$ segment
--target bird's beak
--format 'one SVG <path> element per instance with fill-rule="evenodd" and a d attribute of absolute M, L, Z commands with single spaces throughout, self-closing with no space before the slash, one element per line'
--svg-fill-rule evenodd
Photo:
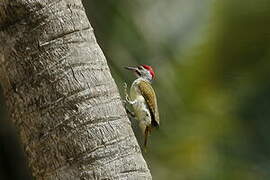
<path fill-rule="evenodd" d="M 136 71 L 134 72 L 138 71 L 138 68 L 136 67 L 132 67 L 129 66 L 125 67 L 125 69 L 133 71 Z"/>

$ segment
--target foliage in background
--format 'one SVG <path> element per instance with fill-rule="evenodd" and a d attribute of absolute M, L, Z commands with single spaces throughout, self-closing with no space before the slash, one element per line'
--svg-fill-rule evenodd
<path fill-rule="evenodd" d="M 188 179 L 193 180 L 226 179 L 270 179 L 270 159 L 270 140 L 268 132 L 270 113 L 270 79 L 270 5 L 268 0 L 224 0 L 150 0 L 146 1 L 138 0 L 129 1 L 123 0 L 116 1 L 110 0 L 103 0 L 97 1 L 91 0 L 84 2 L 91 22 L 94 27 L 97 38 L 109 62 L 114 77 L 121 90 L 124 81 L 130 82 L 134 79 L 133 75 L 123 69 L 122 66 L 142 63 L 154 66 L 157 76 L 154 86 L 158 94 L 159 105 L 162 123 L 160 131 L 154 132 L 151 136 L 149 151 L 145 156 L 148 162 L 154 179 Z M 139 132 L 137 132 L 138 138 L 140 140 Z M 134 126 L 136 130 L 136 122 Z"/>

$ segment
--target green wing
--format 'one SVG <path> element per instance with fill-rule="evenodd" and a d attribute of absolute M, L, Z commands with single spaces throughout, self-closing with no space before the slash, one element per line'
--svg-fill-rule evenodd
<path fill-rule="evenodd" d="M 142 95 L 145 99 L 148 106 L 150 110 L 151 118 L 152 119 L 151 123 L 154 127 L 158 127 L 159 125 L 159 114 L 158 109 L 156 96 L 154 90 L 149 82 L 144 81 L 140 81 L 142 82 L 139 82 L 138 86 L 140 90 Z"/>

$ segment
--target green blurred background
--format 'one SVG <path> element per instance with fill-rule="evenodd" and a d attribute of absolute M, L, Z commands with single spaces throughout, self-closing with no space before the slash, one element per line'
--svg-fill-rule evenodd
<path fill-rule="evenodd" d="M 148 150 L 144 156 L 149 166 L 154 180 L 262 180 L 270 179 L 270 134 L 268 129 L 270 124 L 270 0 L 117 0 L 84 0 L 84 4 L 90 21 L 94 28 L 97 39 L 107 59 L 114 78 L 121 92 L 123 91 L 123 82 L 133 83 L 134 76 L 122 68 L 127 65 L 147 64 L 153 66 L 156 73 L 156 78 L 153 85 L 157 92 L 161 121 L 161 128 L 151 134 Z M 135 132 L 141 145 L 142 137 L 136 123 L 132 122 Z"/>
<path fill-rule="evenodd" d="M 153 85 L 157 92 L 161 121 L 161 129 L 151 134 L 148 151 L 144 156 L 148 163 L 154 180 L 163 180 L 167 179 L 176 180 L 237 180 L 270 179 L 270 121 L 270 0 L 117 0 L 89 0 L 84 2 L 89 19 L 94 28 L 97 39 L 106 56 L 113 75 L 120 90 L 123 91 L 123 82 L 133 83 L 134 76 L 122 68 L 127 65 L 148 64 L 153 66 L 156 72 L 156 78 Z M 142 144 L 142 138 L 135 122 L 133 125 L 140 144 Z"/>

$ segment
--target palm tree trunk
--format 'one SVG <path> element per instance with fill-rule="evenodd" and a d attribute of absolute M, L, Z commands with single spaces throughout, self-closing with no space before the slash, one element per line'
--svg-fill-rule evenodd
<path fill-rule="evenodd" d="M 86 16 L 84 9 L 80 0 L 3 0 L 0 5 L 0 82 L 3 88 L 10 117 L 16 127 L 24 148 L 33 176 L 37 179 L 83 179 L 152 179 L 139 147 L 122 104 L 118 90 L 109 70 L 105 57 L 97 43 L 91 26 Z"/>

